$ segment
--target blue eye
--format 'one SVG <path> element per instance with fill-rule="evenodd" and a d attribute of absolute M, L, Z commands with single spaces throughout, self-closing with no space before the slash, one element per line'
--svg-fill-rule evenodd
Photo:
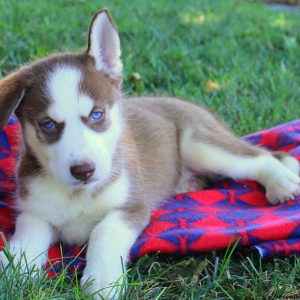
<path fill-rule="evenodd" d="M 90 115 L 90 119 L 95 122 L 98 121 L 100 121 L 103 117 L 104 113 L 100 111 L 93 111 Z"/>
<path fill-rule="evenodd" d="M 48 120 L 46 121 L 42 123 L 41 122 L 41 127 L 46 130 L 49 131 L 50 131 L 56 128 L 56 125 L 54 121 L 52 120 Z"/>

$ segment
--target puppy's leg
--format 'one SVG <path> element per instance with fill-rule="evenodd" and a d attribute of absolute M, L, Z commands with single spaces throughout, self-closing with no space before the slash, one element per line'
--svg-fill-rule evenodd
<path fill-rule="evenodd" d="M 128 258 L 129 250 L 146 224 L 141 225 L 139 228 L 133 225 L 125 211 L 117 210 L 108 214 L 93 230 L 90 236 L 86 259 L 87 259 L 87 263 L 81 281 L 81 285 L 84 286 L 87 282 L 91 282 L 91 284 L 87 286 L 86 294 L 95 294 L 94 299 L 102 299 L 101 297 L 112 299 L 117 299 L 120 292 L 120 285 L 124 284 L 124 280 L 123 275 Z"/>
<path fill-rule="evenodd" d="M 272 155 L 276 158 L 287 168 L 296 175 L 298 176 L 300 171 L 300 166 L 298 160 L 291 156 L 285 153 L 280 151 L 275 151 L 277 152 L 272 152 Z"/>
<path fill-rule="evenodd" d="M 224 132 L 218 133 L 218 137 L 207 132 L 200 132 L 188 130 L 183 133 L 180 144 L 183 163 L 190 169 L 198 173 L 205 172 L 213 172 L 217 174 L 228 176 L 235 179 L 249 179 L 258 181 L 265 186 L 267 199 L 274 204 L 283 202 L 294 198 L 300 191 L 299 164 L 297 160 L 289 156 L 283 156 L 278 159 L 269 152 L 261 148 L 246 143 L 236 138 L 224 129 Z M 205 137 L 201 140 L 201 135 Z"/>
<path fill-rule="evenodd" d="M 14 263 L 19 264 L 23 271 L 25 272 L 34 267 L 38 269 L 42 268 L 47 259 L 47 250 L 52 242 L 54 241 L 54 230 L 50 224 L 40 219 L 33 215 L 24 212 L 19 215 L 16 222 L 16 228 L 15 232 L 10 241 L 8 245 L 8 250 L 14 257 Z M 0 266 L 2 263 L 2 267 L 5 267 L 9 262 L 6 256 L 2 251 L 0 254 Z"/>

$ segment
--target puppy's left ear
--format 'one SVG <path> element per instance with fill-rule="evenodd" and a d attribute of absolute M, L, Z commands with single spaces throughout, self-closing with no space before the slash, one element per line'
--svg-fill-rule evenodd
<path fill-rule="evenodd" d="M 0 82 L 0 130 L 4 127 L 8 120 L 11 115 L 12 115 L 19 105 L 23 98 L 25 93 L 27 84 L 26 83 L 28 80 L 28 76 L 26 75 L 26 71 L 22 69 L 18 71 L 11 74 L 2 80 Z"/>
<path fill-rule="evenodd" d="M 121 53 L 120 46 L 120 40 L 117 31 L 116 27 L 110 14 L 107 9 L 101 9 L 94 17 L 90 26 L 89 33 L 88 49 L 87 51 L 90 56 L 94 58 L 97 71 L 103 71 L 106 75 L 116 79 L 121 79 L 122 75 L 122 64 L 120 58 Z"/>

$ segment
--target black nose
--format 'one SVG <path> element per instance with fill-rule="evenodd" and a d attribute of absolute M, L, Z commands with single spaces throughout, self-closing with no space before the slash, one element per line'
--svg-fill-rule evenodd
<path fill-rule="evenodd" d="M 80 165 L 75 165 L 70 167 L 70 171 L 73 177 L 79 180 L 86 181 L 90 178 L 91 178 L 95 171 L 95 164 L 90 162 L 87 162 Z"/>

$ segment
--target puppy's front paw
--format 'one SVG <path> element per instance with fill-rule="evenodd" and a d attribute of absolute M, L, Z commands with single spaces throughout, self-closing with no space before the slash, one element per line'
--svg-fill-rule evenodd
<path fill-rule="evenodd" d="M 282 171 L 274 174 L 270 174 L 265 185 L 266 191 L 266 196 L 269 202 L 273 204 L 283 203 L 289 200 L 293 200 L 300 192 L 300 178 L 296 175 L 287 169 L 288 168 L 283 167 L 280 171 Z"/>
<path fill-rule="evenodd" d="M 9 256 L 10 256 L 8 252 L 7 254 L 7 251 L 3 249 L 0 253 L 0 270 L 1 272 L 8 266 L 10 261 Z"/>
<path fill-rule="evenodd" d="M 22 273 L 29 273 L 33 276 L 35 276 L 37 271 L 41 270 L 45 259 L 46 254 L 44 253 L 38 256 L 34 256 L 34 254 L 27 248 L 26 251 L 22 251 L 21 242 L 16 241 L 11 243 L 4 249 L 0 253 L 0 270 L 4 270 L 9 264 L 12 264 L 20 269 Z M 31 272 L 34 270 L 36 272 Z"/>
<path fill-rule="evenodd" d="M 120 297 L 125 290 L 126 280 L 124 280 L 123 276 L 117 277 L 114 279 L 109 279 L 113 277 L 108 274 L 100 274 L 101 270 L 96 270 L 100 273 L 91 273 L 85 270 L 81 279 L 81 286 L 84 290 L 85 294 L 92 296 L 96 300 L 105 299 L 109 299 L 111 300 L 116 299 L 120 299 Z"/>

